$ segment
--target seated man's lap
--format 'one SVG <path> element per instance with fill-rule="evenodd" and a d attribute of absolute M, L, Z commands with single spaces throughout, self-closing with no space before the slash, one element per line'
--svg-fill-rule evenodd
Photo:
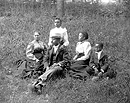
<path fill-rule="evenodd" d="M 59 66 L 51 66 L 48 70 L 44 71 L 46 72 L 44 73 L 39 77 L 42 78 L 44 80 L 45 80 L 56 74 L 58 71 L 62 71 L 63 69 Z"/>
<path fill-rule="evenodd" d="M 63 75 L 63 68 L 60 67 L 60 66 L 56 66 L 49 69 L 52 69 L 52 73 L 51 71 L 50 73 L 47 77 L 47 79 L 53 79 Z"/>

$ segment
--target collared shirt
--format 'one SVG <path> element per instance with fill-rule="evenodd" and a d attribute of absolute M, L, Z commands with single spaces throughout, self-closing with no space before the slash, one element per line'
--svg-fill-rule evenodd
<path fill-rule="evenodd" d="M 101 54 L 103 50 L 102 50 L 98 52 L 94 52 L 98 55 L 98 61 L 100 59 L 101 55 Z"/>
<path fill-rule="evenodd" d="M 53 52 L 55 55 L 58 49 L 59 45 L 55 46 L 53 46 L 54 50 Z"/>
<path fill-rule="evenodd" d="M 64 44 L 62 45 L 68 46 L 69 44 L 68 38 L 67 29 L 65 28 L 60 27 L 58 28 L 56 27 L 50 31 L 49 41 L 48 45 L 49 45 L 53 44 L 50 42 L 52 42 L 52 38 L 50 37 L 55 36 L 61 36 L 62 40 L 63 38 Z"/>
<path fill-rule="evenodd" d="M 47 46 L 41 41 L 36 41 L 34 40 L 28 44 L 26 51 L 26 55 L 29 59 L 34 60 L 36 60 L 37 59 L 33 53 L 36 48 L 40 48 L 45 49 Z"/>
<path fill-rule="evenodd" d="M 86 40 L 82 42 L 78 42 L 76 48 L 76 53 L 84 53 L 84 56 L 81 57 L 76 60 L 85 60 L 89 58 L 91 50 L 91 44 Z"/>

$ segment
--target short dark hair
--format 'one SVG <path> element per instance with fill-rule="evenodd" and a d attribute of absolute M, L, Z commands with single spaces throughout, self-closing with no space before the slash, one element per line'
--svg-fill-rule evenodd
<path fill-rule="evenodd" d="M 101 47 L 103 49 L 104 44 L 101 42 L 97 42 L 99 43 L 95 43 L 99 45 L 99 47 Z"/>
<path fill-rule="evenodd" d="M 79 33 L 82 33 L 85 38 L 85 40 L 88 39 L 88 32 L 86 31 L 82 31 Z"/>
<path fill-rule="evenodd" d="M 56 16 L 55 20 L 59 20 L 62 24 L 62 22 L 61 18 L 57 17 Z"/>
<path fill-rule="evenodd" d="M 56 36 L 54 36 L 50 38 L 54 39 L 61 39 L 61 37 Z"/>

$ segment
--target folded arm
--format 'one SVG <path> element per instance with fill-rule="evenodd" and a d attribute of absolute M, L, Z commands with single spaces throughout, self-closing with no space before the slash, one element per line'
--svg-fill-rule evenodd
<path fill-rule="evenodd" d="M 108 60 L 108 56 L 106 55 L 104 55 L 103 60 L 103 65 L 101 67 L 101 71 L 103 72 L 107 70 L 109 65 Z"/>
<path fill-rule="evenodd" d="M 63 60 L 58 63 L 60 66 L 64 68 L 65 67 L 70 65 L 70 55 L 66 49 L 63 51 Z"/>
<path fill-rule="evenodd" d="M 89 66 L 94 69 L 95 73 L 99 72 L 98 71 L 98 69 L 95 63 L 94 58 L 94 52 L 92 52 L 90 58 Z"/>
<path fill-rule="evenodd" d="M 27 58 L 29 58 L 31 60 L 37 60 L 37 59 L 33 53 L 34 51 L 34 45 L 31 43 L 29 43 L 28 47 L 27 45 L 26 54 Z"/>

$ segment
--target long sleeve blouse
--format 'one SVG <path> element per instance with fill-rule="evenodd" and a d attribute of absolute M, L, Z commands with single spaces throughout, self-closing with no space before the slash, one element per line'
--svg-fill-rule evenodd
<path fill-rule="evenodd" d="M 28 44 L 26 51 L 26 55 L 28 59 L 35 60 L 37 59 L 34 54 L 34 50 L 38 48 L 40 48 L 46 51 L 47 48 L 46 43 L 45 45 L 42 41 L 38 41 L 38 42 L 34 40 Z"/>
<path fill-rule="evenodd" d="M 78 42 L 76 48 L 76 53 L 78 54 L 83 53 L 84 55 L 79 58 L 76 59 L 79 60 L 85 60 L 89 58 L 90 57 L 91 49 L 91 44 L 86 40 L 82 42 Z"/>

